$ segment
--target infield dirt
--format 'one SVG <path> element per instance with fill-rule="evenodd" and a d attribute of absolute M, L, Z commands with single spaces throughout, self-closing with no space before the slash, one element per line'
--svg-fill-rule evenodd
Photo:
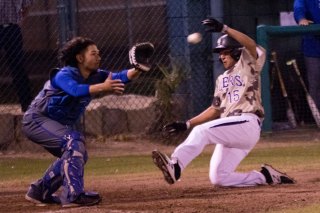
<path fill-rule="evenodd" d="M 131 175 L 118 175 L 112 176 L 112 179 L 86 179 L 86 186 L 98 190 L 103 197 L 102 201 L 98 206 L 64 209 L 57 205 L 53 205 L 42 207 L 35 206 L 24 199 L 24 194 L 29 183 L 16 181 L 10 182 L 5 186 L 1 187 L 0 192 L 0 212 L 110 212 L 114 213 L 133 212 L 247 212 L 271 212 L 276 211 L 285 212 L 286 209 L 293 209 L 312 205 L 313 204 L 320 204 L 320 175 L 319 170 L 309 169 L 307 167 L 302 171 L 286 171 L 298 181 L 293 185 L 287 185 L 265 186 L 241 188 L 228 188 L 214 187 L 210 182 L 208 176 L 208 168 L 204 169 L 186 170 L 182 177 L 181 181 L 173 185 L 169 185 L 163 180 L 162 176 L 158 170 L 145 174 L 140 173 Z M 160 149 L 167 153 L 171 153 L 175 146 L 166 146 L 148 141 L 142 141 L 138 143 L 128 142 L 119 142 L 113 141 L 108 144 L 108 146 L 96 145 L 89 147 L 91 154 L 97 155 L 120 156 L 129 154 L 148 154 L 155 148 Z M 303 143 L 307 140 L 311 140 L 313 144 L 319 142 L 319 131 L 314 131 L 306 137 L 300 138 L 300 133 L 289 139 L 283 135 L 276 137 L 265 137 L 258 143 L 257 148 L 267 146 L 289 146 L 298 143 Z M 23 155 L 28 156 L 28 153 L 11 153 L 0 157 L 13 157 L 16 155 Z M 206 149 L 205 152 L 211 152 L 213 149 Z M 267 143 L 271 139 L 274 143 Z"/>

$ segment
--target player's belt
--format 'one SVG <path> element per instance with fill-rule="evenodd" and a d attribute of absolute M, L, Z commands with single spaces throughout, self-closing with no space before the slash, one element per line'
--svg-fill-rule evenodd
<path fill-rule="evenodd" d="M 258 125 L 261 127 L 261 123 L 262 123 L 261 117 L 260 119 L 255 113 L 241 113 L 241 115 L 248 115 L 256 118 L 257 120 Z"/>

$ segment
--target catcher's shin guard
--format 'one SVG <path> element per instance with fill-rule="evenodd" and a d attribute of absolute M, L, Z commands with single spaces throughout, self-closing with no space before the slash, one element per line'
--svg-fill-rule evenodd
<path fill-rule="evenodd" d="M 84 141 L 82 135 L 77 132 L 72 132 L 67 138 L 69 139 L 67 143 L 66 150 L 62 157 L 63 162 L 62 165 L 62 171 L 64 179 L 63 180 L 63 189 L 61 199 L 63 205 L 67 203 L 73 202 L 81 193 L 84 193 L 84 182 L 83 178 L 84 170 L 84 166 L 87 160 L 87 153 L 85 148 Z"/>

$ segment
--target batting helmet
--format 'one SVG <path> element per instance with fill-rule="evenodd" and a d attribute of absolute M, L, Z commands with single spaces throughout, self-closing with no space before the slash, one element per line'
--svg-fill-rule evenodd
<path fill-rule="evenodd" d="M 231 57 L 235 59 L 235 60 L 239 60 L 241 54 L 241 50 L 240 48 L 244 47 L 237 41 L 231 37 L 226 34 L 219 37 L 219 39 L 217 41 L 217 45 L 213 50 L 214 53 L 218 53 L 223 50 L 228 49 L 232 49 L 231 53 Z"/>

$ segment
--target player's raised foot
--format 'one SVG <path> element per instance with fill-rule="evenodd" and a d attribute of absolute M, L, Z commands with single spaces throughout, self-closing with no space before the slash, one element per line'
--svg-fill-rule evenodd
<path fill-rule="evenodd" d="M 67 208 L 71 207 L 88 206 L 92 206 L 98 204 L 102 200 L 101 196 L 97 193 L 93 192 L 88 192 L 84 193 L 81 193 L 77 198 L 77 199 L 72 202 L 68 203 L 64 203 L 63 202 L 62 207 Z"/>
<path fill-rule="evenodd" d="M 293 184 L 296 182 L 293 178 L 289 177 L 286 173 L 281 172 L 277 170 L 270 165 L 267 164 L 263 164 L 261 167 L 261 172 L 266 178 L 267 183 L 271 185 L 280 184 Z"/>
<path fill-rule="evenodd" d="M 61 203 L 60 198 L 56 195 L 50 195 L 44 196 L 42 190 L 40 189 L 36 186 L 32 184 L 29 188 L 29 189 L 25 196 L 25 199 L 37 205 L 38 206 L 45 206 L 51 204 L 59 204 Z"/>
<path fill-rule="evenodd" d="M 167 183 L 172 184 L 174 184 L 180 177 L 180 168 L 178 164 L 173 164 L 168 156 L 164 154 L 157 150 L 154 150 L 152 153 L 152 157 L 153 161 L 157 167 L 161 170 Z"/>

